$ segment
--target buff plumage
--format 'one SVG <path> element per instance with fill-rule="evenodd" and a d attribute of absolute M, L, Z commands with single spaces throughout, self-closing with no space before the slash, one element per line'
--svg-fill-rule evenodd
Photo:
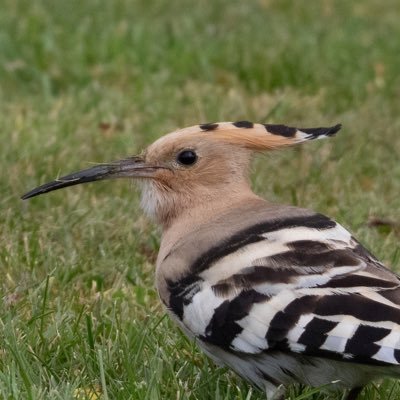
<path fill-rule="evenodd" d="M 96 166 L 58 179 L 29 192 L 23 199 L 67 186 L 98 180 L 123 177 L 135 178 L 141 181 L 143 209 L 162 227 L 162 240 L 156 267 L 156 281 L 160 297 L 172 317 L 186 334 L 197 339 L 199 344 L 212 358 L 229 366 L 243 377 L 266 391 L 268 399 L 282 396 L 287 385 L 299 383 L 314 386 L 324 385 L 327 390 L 349 390 L 348 399 L 355 399 L 363 386 L 375 379 L 385 376 L 398 377 L 400 372 L 400 278 L 377 260 L 344 228 L 328 217 L 306 209 L 272 204 L 255 195 L 249 186 L 249 166 L 253 153 L 271 150 L 312 140 L 334 136 L 341 127 L 299 129 L 282 125 L 256 124 L 246 121 L 197 125 L 165 135 L 147 148 L 142 155 Z"/>

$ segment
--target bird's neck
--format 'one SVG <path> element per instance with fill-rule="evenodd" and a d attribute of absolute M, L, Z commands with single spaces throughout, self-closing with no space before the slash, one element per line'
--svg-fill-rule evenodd
<path fill-rule="evenodd" d="M 176 225 L 188 225 L 188 227 L 193 227 L 201 223 L 206 223 L 230 208 L 241 202 L 258 197 L 253 193 L 248 183 L 244 181 L 233 184 L 222 184 L 217 188 L 195 187 L 176 193 L 152 182 L 142 187 L 142 207 L 146 213 L 156 221 L 158 225 L 162 227 L 163 232 L 167 232 Z"/>
<path fill-rule="evenodd" d="M 160 253 L 168 249 L 181 239 L 190 233 L 195 231 L 203 226 L 221 218 L 225 214 L 234 210 L 247 209 L 250 205 L 265 204 L 265 200 L 254 194 L 249 187 L 244 187 L 239 191 L 228 191 L 215 198 L 210 197 L 207 199 L 193 203 L 191 207 L 186 207 L 162 225 L 163 229 L 162 236 L 162 243 Z"/>

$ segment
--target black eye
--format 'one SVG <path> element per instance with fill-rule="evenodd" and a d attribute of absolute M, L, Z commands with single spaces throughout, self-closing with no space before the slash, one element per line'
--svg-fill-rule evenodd
<path fill-rule="evenodd" d="M 186 165 L 190 165 L 194 164 L 197 160 L 197 154 L 192 150 L 184 150 L 177 155 L 177 161 L 181 164 Z"/>

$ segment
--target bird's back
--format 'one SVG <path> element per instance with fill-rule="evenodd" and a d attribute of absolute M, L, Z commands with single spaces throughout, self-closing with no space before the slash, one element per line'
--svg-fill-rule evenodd
<path fill-rule="evenodd" d="M 377 375 L 396 374 L 400 363 L 400 293 L 398 277 L 380 263 L 352 237 L 348 231 L 331 219 L 311 211 L 293 207 L 274 206 L 262 201 L 248 201 L 205 223 L 195 226 L 173 244 L 159 260 L 158 271 L 158 283 L 162 299 L 182 328 L 190 335 L 198 338 L 201 346 L 215 358 L 229 365 L 242 375 L 258 384 L 301 382 L 315 386 L 329 383 L 335 375 L 344 387 L 361 386 Z M 356 372 L 350 373 L 352 363 L 360 364 Z"/>

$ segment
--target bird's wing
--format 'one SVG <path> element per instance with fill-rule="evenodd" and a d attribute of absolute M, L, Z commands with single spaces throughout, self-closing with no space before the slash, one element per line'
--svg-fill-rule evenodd
<path fill-rule="evenodd" d="M 221 246 L 214 248 L 198 259 L 192 270 L 196 273 L 171 289 L 171 308 L 179 303 L 181 312 L 180 319 L 184 326 L 200 339 L 233 352 L 256 354 L 271 349 L 369 364 L 400 364 L 400 282 L 397 276 L 382 265 L 355 240 L 346 229 L 323 215 L 316 214 L 308 216 L 290 217 L 274 221 L 262 222 L 234 235 Z"/>

